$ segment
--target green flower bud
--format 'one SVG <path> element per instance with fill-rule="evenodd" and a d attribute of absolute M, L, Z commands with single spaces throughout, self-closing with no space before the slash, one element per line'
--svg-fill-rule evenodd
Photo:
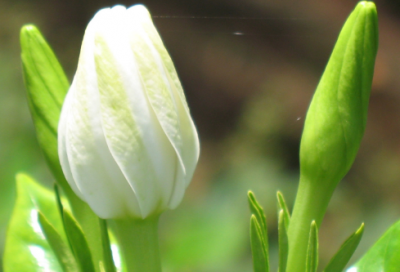
<path fill-rule="evenodd" d="M 300 182 L 292 219 L 289 228 L 289 253 L 288 272 L 299 271 L 303 272 L 305 268 L 305 257 L 310 223 L 314 219 L 319 227 L 334 189 L 350 168 L 358 151 L 366 125 L 369 98 L 374 69 L 374 64 L 378 46 L 378 28 L 376 8 L 374 2 L 362 1 L 356 7 L 347 20 L 341 32 L 327 66 L 311 102 L 306 118 L 300 148 Z"/>

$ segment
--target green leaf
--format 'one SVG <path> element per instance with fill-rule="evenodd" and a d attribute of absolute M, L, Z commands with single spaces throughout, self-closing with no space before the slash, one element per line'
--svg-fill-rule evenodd
<path fill-rule="evenodd" d="M 279 213 L 278 230 L 279 251 L 279 267 L 278 271 L 281 272 L 286 272 L 286 268 L 287 262 L 289 243 L 288 245 L 288 238 L 287 229 L 288 225 L 286 221 L 287 219 L 285 212 L 282 208 Z"/>
<path fill-rule="evenodd" d="M 8 228 L 6 239 L 4 257 L 4 272 L 27 271 L 44 272 L 50 271 L 54 272 L 63 271 L 56 255 L 47 241 L 38 220 L 38 211 L 42 212 L 46 217 L 48 221 L 59 233 L 63 233 L 62 221 L 57 209 L 57 205 L 52 191 L 45 188 L 28 176 L 23 174 L 18 174 L 16 187 L 17 193 L 16 201 L 10 222 Z M 61 234 L 61 240 L 67 241 L 65 235 Z"/>
<path fill-rule="evenodd" d="M 330 261 L 327 266 L 324 270 L 324 272 L 339 272 L 343 271 L 343 270 L 355 251 L 362 237 L 364 230 L 364 223 L 362 223 L 359 229 L 355 230 L 357 231 L 351 235 L 342 245 L 338 251 Z"/>
<path fill-rule="evenodd" d="M 40 211 L 38 214 L 38 219 L 42 229 L 47 241 L 50 245 L 54 252 L 64 272 L 73 272 L 80 271 L 78 267 L 74 257 L 69 247 L 65 242 L 57 231 L 49 222 Z"/>
<path fill-rule="evenodd" d="M 111 249 L 111 245 L 107 226 L 107 221 L 103 219 L 98 219 L 100 220 L 101 232 L 103 244 L 103 245 L 104 267 L 106 272 L 116 272 L 116 268 L 114 264 L 113 257 Z"/>
<path fill-rule="evenodd" d="M 250 209 L 252 214 L 255 215 L 257 220 L 260 225 L 262 237 L 263 237 L 263 241 L 267 247 L 267 253 L 268 251 L 268 239 L 267 232 L 266 219 L 265 214 L 262 207 L 260 206 L 255 197 L 252 191 L 248 191 L 248 198 Z"/>
<path fill-rule="evenodd" d="M 69 186 L 65 179 L 59 162 L 57 140 L 57 133 L 59 117 L 64 99 L 69 87 L 69 83 L 65 74 L 55 55 L 37 28 L 32 25 L 26 25 L 21 30 L 20 36 L 22 65 L 25 84 L 27 90 L 29 106 L 35 126 L 40 146 L 44 153 L 47 162 L 52 172 L 65 191 Z"/>
<path fill-rule="evenodd" d="M 86 238 L 81 228 L 78 223 L 73 217 L 70 212 L 64 209 L 63 215 L 64 217 L 64 225 L 67 236 L 71 247 L 75 257 L 80 266 L 81 270 L 85 272 L 94 272 L 95 270 L 93 263 L 91 254 Z"/>
<path fill-rule="evenodd" d="M 286 229 L 288 229 L 290 221 L 290 213 L 283 195 L 279 190 L 277 193 L 278 206 L 279 208 L 278 207 L 279 214 L 282 209 L 283 211 L 283 215 L 285 218 L 284 222 L 285 222 Z"/>
<path fill-rule="evenodd" d="M 58 153 L 57 134 L 58 123 L 62 105 L 69 86 L 67 78 L 61 66 L 52 50 L 43 37 L 39 30 L 33 25 L 26 25 L 21 29 L 20 38 L 22 54 L 21 52 L 25 85 L 27 90 L 29 106 L 35 126 L 39 143 L 49 166 L 58 183 L 62 188 L 70 204 L 74 215 L 80 224 L 86 236 L 93 255 L 94 263 L 99 264 L 103 263 L 103 252 L 99 219 L 93 212 L 87 204 L 77 197 L 70 187 L 63 174 L 59 161 Z M 96 271 L 100 272 L 101 268 L 96 264 Z"/>
<path fill-rule="evenodd" d="M 315 221 L 312 221 L 310 229 L 309 240 L 307 252 L 306 271 L 307 272 L 315 272 L 317 271 L 318 263 L 318 229 L 317 225 Z"/>
<path fill-rule="evenodd" d="M 398 272 L 400 265 L 400 221 L 398 221 L 387 230 L 384 234 L 368 251 L 356 264 L 347 270 L 347 272 L 374 272 L 378 271 L 387 272 Z"/>
<path fill-rule="evenodd" d="M 251 245 L 253 260 L 253 266 L 254 272 L 269 272 L 269 268 L 268 253 L 266 245 L 263 240 L 263 236 L 260 224 L 259 224 L 257 219 L 254 213 L 251 217 L 251 229 L 250 233 L 251 239 Z"/>

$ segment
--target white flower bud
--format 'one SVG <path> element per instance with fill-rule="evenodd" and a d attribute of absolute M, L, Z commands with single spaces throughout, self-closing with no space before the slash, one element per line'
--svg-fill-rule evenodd
<path fill-rule="evenodd" d="M 59 154 L 63 171 L 72 188 L 94 211 L 99 217 L 110 219 L 129 217 L 144 218 L 176 207 L 182 200 L 185 190 L 190 182 L 198 160 L 199 152 L 199 141 L 182 88 L 173 64 L 153 24 L 149 13 L 143 5 L 136 5 L 128 9 L 122 6 L 99 10 L 87 27 L 82 45 L 78 68 L 62 109 L 58 130 Z"/>

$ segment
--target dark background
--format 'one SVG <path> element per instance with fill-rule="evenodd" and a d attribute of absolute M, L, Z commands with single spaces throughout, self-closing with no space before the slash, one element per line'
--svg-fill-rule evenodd
<path fill-rule="evenodd" d="M 140 2 L 147 6 L 165 44 L 173 59 L 182 82 L 201 140 L 201 158 L 193 180 L 181 205 L 176 210 L 167 212 L 163 215 L 160 227 L 162 253 L 165 272 L 241 272 L 252 271 L 248 233 L 249 214 L 246 201 L 246 191 L 252 188 L 266 210 L 271 244 L 271 263 L 277 267 L 275 191 L 280 189 L 292 206 L 298 179 L 298 148 L 305 115 L 309 102 L 327 61 L 341 27 L 357 1 L 341 0 L 221 0 L 206 1 L 150 0 Z M 380 28 L 380 42 L 370 103 L 369 118 L 365 135 L 353 168 L 337 188 L 320 231 L 321 269 L 347 236 L 363 222 L 367 224 L 364 236 L 353 262 L 400 216 L 400 6 L 398 1 L 381 0 L 377 3 Z M 27 105 L 21 72 L 19 40 L 19 30 L 23 24 L 34 23 L 41 29 L 71 79 L 76 69 L 80 46 L 86 25 L 98 9 L 118 4 L 114 1 L 0 0 L 0 244 L 3 245 L 6 225 L 12 210 L 15 195 L 14 180 L 16 172 L 23 171 L 48 185 L 53 182 L 36 142 L 34 129 Z M 117 3 L 129 6 L 139 2 L 121 1 Z"/>

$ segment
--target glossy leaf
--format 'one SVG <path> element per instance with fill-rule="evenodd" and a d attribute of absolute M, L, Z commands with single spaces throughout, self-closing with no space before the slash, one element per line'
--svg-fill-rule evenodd
<path fill-rule="evenodd" d="M 317 271 L 318 263 L 318 229 L 317 225 L 315 221 L 312 221 L 310 229 L 309 240 L 307 252 L 306 271 L 307 272 L 315 272 Z"/>
<path fill-rule="evenodd" d="M 279 252 L 279 264 L 278 271 L 281 272 L 285 272 L 286 270 L 287 261 L 289 244 L 288 245 L 288 240 L 287 227 L 288 225 L 286 220 L 288 220 L 286 216 L 285 212 L 282 208 L 279 213 L 278 222 L 278 232 Z"/>
<path fill-rule="evenodd" d="M 77 222 L 72 216 L 68 210 L 64 210 L 63 214 L 64 218 L 64 225 L 67 236 L 71 247 L 75 257 L 82 271 L 87 272 L 94 272 L 95 270 L 92 259 L 92 256 L 85 236 L 81 228 Z"/>
<path fill-rule="evenodd" d="M 351 235 L 342 245 L 338 251 L 330 261 L 327 266 L 324 270 L 324 272 L 342 272 L 345 267 L 355 251 L 356 250 L 361 239 L 364 231 L 364 223 L 362 223 L 359 229 L 355 230 L 357 231 Z"/>
<path fill-rule="evenodd" d="M 254 213 L 251 217 L 251 229 L 250 233 L 251 239 L 251 245 L 253 260 L 253 266 L 254 272 L 268 272 L 269 270 L 268 252 L 266 249 L 266 245 L 265 245 L 262 232 L 261 227 Z"/>
<path fill-rule="evenodd" d="M 80 271 L 78 266 L 72 253 L 67 243 L 63 240 L 61 236 L 58 232 L 49 222 L 40 211 L 38 214 L 38 219 L 46 239 L 50 245 L 56 256 L 64 272 L 73 272 Z"/>
<path fill-rule="evenodd" d="M 356 264 L 347 270 L 347 272 L 398 272 L 400 267 L 400 221 L 398 221 L 388 229 L 385 233 L 368 251 Z"/>
<path fill-rule="evenodd" d="M 16 187 L 17 193 L 16 202 L 8 228 L 5 247 L 4 258 L 4 272 L 27 271 L 44 272 L 50 271 L 55 272 L 62 271 L 62 268 L 58 261 L 56 255 L 51 248 L 45 237 L 41 227 L 38 221 L 38 211 L 41 211 L 46 217 L 51 225 L 60 233 L 62 233 L 62 223 L 57 208 L 53 192 L 45 188 L 28 176 L 23 174 L 18 174 Z M 61 234 L 61 239 L 66 241 L 66 236 Z"/>
<path fill-rule="evenodd" d="M 279 190 L 277 193 L 278 207 L 278 209 L 279 213 L 282 209 L 283 211 L 283 215 L 285 218 L 284 222 L 286 227 L 286 229 L 288 229 L 290 221 L 290 213 L 283 195 Z"/>

